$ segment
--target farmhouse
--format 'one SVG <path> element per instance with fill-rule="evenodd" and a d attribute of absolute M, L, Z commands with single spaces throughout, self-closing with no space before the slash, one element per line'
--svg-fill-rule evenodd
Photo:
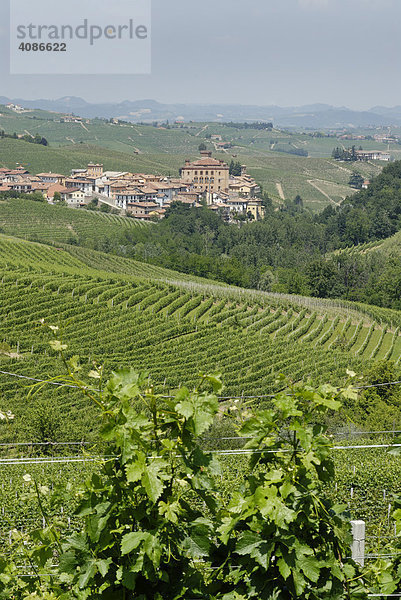
<path fill-rule="evenodd" d="M 379 160 L 388 162 L 392 159 L 390 153 L 386 152 L 371 150 L 372 151 L 357 150 L 356 155 L 358 160 L 361 161 Z"/>
<path fill-rule="evenodd" d="M 77 206 L 81 206 L 88 202 L 88 199 L 85 193 L 81 189 L 77 188 L 65 188 L 61 193 L 60 191 L 61 199 L 70 205 Z"/>
<path fill-rule="evenodd" d="M 60 122 L 63 123 L 81 123 L 83 122 L 83 118 L 75 116 L 76 115 L 68 114 L 70 115 L 65 115 L 62 117 L 61 118 Z"/>

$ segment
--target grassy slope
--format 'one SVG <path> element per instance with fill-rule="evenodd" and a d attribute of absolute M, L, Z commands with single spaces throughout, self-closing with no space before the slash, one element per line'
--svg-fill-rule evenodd
<path fill-rule="evenodd" d="M 21 164 L 33 173 L 48 171 L 69 175 L 72 168 L 85 168 L 89 162 L 102 162 L 107 170 L 116 170 L 136 172 L 157 172 L 165 175 L 172 174 L 178 175 L 178 170 L 182 164 L 182 157 L 160 155 L 160 154 L 134 156 L 100 147 L 83 144 L 56 148 L 50 148 L 13 139 L 0 139 L 0 166 L 13 168 L 17 164 Z"/>

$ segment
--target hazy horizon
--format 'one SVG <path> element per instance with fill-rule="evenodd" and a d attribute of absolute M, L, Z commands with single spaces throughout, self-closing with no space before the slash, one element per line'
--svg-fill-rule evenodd
<path fill-rule="evenodd" d="M 189 102 L 183 102 L 179 100 L 172 100 L 168 102 L 164 102 L 157 98 L 144 97 L 130 98 L 124 97 L 114 100 L 89 100 L 82 96 L 62 96 L 58 95 L 52 96 L 35 96 L 29 97 L 28 95 L 20 96 L 11 96 L 4 93 L 4 96 L 12 100 L 21 99 L 26 100 L 31 102 L 37 100 L 51 101 L 57 101 L 66 98 L 75 98 L 80 99 L 89 104 L 120 104 L 126 102 L 141 102 L 154 101 L 160 104 L 172 105 L 176 105 L 180 104 L 185 106 L 190 105 L 209 106 L 213 105 L 218 106 L 230 106 L 234 107 L 239 106 L 252 106 L 264 108 L 276 107 L 284 109 L 297 108 L 302 108 L 310 106 L 325 106 L 337 109 L 345 109 L 360 112 L 368 111 L 376 107 L 381 107 L 391 109 L 401 107 L 401 101 L 397 104 L 390 105 L 378 104 L 362 108 L 357 106 L 353 107 L 343 104 L 342 106 L 318 101 L 314 102 L 312 101 L 301 105 L 293 104 L 269 104 L 230 102 L 197 101 Z M 0 97 L 2 95 L 0 88 Z"/>
<path fill-rule="evenodd" d="M 9 0 L 0 0 L 0 95 L 15 98 L 38 99 L 43 98 L 56 99 L 67 96 L 81 97 L 90 103 L 119 102 L 126 100 L 153 99 L 161 103 L 246 105 L 291 107 L 319 103 L 359 110 L 369 109 L 377 105 L 391 107 L 401 105 L 401 81 L 395 76 L 394 66 L 401 53 L 401 4 L 396 0 L 304 0 L 249 0 L 246 4 L 233 0 L 204 0 L 201 4 L 191 5 L 183 0 L 153 0 L 152 41 L 152 75 L 56 75 L 22 76 L 9 74 Z"/>

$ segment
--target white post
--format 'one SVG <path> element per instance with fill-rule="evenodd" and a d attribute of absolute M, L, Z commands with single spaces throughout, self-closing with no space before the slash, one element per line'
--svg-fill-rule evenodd
<path fill-rule="evenodd" d="M 365 522 L 361 520 L 355 520 L 351 521 L 353 541 L 351 548 L 353 560 L 360 565 L 364 567 L 365 547 Z"/>

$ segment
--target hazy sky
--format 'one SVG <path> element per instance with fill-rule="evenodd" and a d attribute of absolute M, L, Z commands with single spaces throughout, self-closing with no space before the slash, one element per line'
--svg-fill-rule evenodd
<path fill-rule="evenodd" d="M 150 98 L 164 102 L 237 103 L 265 105 L 276 104 L 286 106 L 320 102 L 365 109 L 378 104 L 390 106 L 401 103 L 401 79 L 399 69 L 401 54 L 401 0 L 153 0 L 152 49 L 152 75 L 128 76 L 18 76 L 9 74 L 9 0 L 0 0 L 0 95 L 29 98 L 57 98 L 63 96 L 80 96 L 91 102 L 130 100 Z"/>

